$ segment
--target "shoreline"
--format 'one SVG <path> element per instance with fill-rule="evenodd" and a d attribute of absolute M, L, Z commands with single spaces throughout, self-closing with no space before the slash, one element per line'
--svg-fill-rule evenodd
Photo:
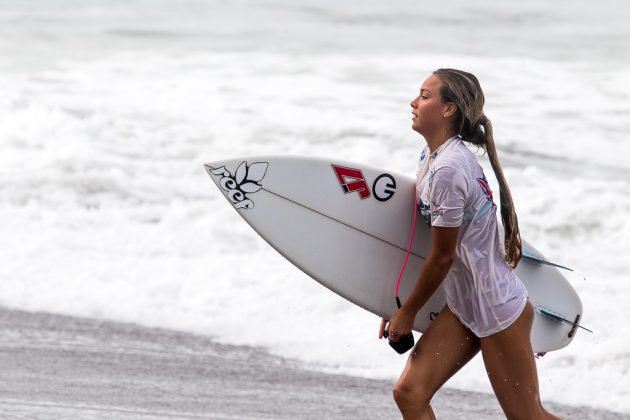
<path fill-rule="evenodd" d="M 274 356 L 259 348 L 218 344 L 208 337 L 177 331 L 99 320 L 0 308 L 0 368 L 3 373 L 0 383 L 0 417 L 47 419 L 71 418 L 92 419 L 317 419 L 393 419 L 400 418 L 391 395 L 392 381 L 377 380 L 314 372 L 300 366 L 298 362 Z M 493 395 L 443 388 L 431 402 L 439 419 L 500 419 L 504 417 Z M 629 415 L 582 407 L 574 407 L 545 402 L 551 411 L 567 419 L 591 419 L 606 420 L 629 419 Z"/>

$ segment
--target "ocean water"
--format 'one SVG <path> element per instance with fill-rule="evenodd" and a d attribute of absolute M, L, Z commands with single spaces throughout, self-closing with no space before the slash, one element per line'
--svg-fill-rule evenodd
<path fill-rule="evenodd" d="M 436 67 L 467 68 L 479 77 L 486 94 L 486 114 L 493 120 L 498 149 L 517 207 L 522 235 L 550 258 L 578 270 L 568 276 L 584 302 L 584 323 L 596 333 L 579 332 L 572 344 L 537 361 L 543 399 L 630 413 L 629 282 L 630 217 L 630 7 L 623 1 L 600 1 L 595 9 L 590 1 L 523 2 L 398 2 L 386 5 L 376 1 L 82 1 L 6 0 L 0 3 L 0 256 L 0 306 L 108 319 L 196 332 L 226 343 L 259 346 L 281 356 L 297 359 L 312 369 L 379 378 L 395 378 L 406 361 L 376 337 L 379 319 L 326 290 L 287 262 L 258 237 L 230 206 L 204 173 L 202 163 L 224 158 L 261 154 L 332 156 L 413 175 L 423 140 L 410 129 L 410 104 L 424 78 Z M 454 388 L 492 392 L 479 357 L 447 383 Z M 481 158 L 492 185 L 497 189 L 486 158 Z"/>

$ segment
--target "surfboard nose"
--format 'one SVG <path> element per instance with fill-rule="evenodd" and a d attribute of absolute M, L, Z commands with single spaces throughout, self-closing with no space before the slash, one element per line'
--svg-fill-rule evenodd
<path fill-rule="evenodd" d="M 214 179 L 215 176 L 220 175 L 228 175 L 229 173 L 227 166 L 231 166 L 230 161 L 222 160 L 210 162 L 204 164 L 204 168 L 210 177 Z"/>
<path fill-rule="evenodd" d="M 224 178 L 231 178 L 244 193 L 252 193 L 258 190 L 261 182 L 265 175 L 269 166 L 269 161 L 254 158 L 252 159 L 235 159 L 224 161 L 217 161 L 204 164 L 205 170 L 216 183 L 217 177 Z"/>
<path fill-rule="evenodd" d="M 204 167 L 207 172 L 214 170 L 223 166 L 225 166 L 225 161 L 216 161 L 212 162 L 204 163 Z"/>

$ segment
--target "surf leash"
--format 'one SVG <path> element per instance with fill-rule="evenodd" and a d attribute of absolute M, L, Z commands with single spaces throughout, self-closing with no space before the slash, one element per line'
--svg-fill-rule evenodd
<path fill-rule="evenodd" d="M 411 251 L 413 240 L 415 233 L 418 206 L 417 193 L 414 187 L 414 212 L 411 233 L 407 252 L 397 280 L 395 291 L 395 298 L 398 309 L 400 309 L 402 305 L 399 295 L 399 288 Z M 398 341 L 389 341 L 389 345 L 399 354 L 403 354 L 409 350 L 414 346 L 414 340 L 413 333 L 411 332 L 401 337 Z M 384 331 L 384 337 L 388 339 L 388 332 Z"/>
<path fill-rule="evenodd" d="M 397 304 L 399 309 L 402 306 L 399 297 L 399 288 L 408 260 L 411 251 L 413 240 L 415 233 L 417 213 L 418 208 L 417 197 L 417 193 L 414 189 L 414 213 L 410 238 L 407 252 L 397 280 L 395 291 L 396 299 Z"/>

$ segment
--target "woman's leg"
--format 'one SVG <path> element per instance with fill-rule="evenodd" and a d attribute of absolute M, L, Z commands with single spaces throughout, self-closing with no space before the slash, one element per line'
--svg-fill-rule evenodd
<path fill-rule="evenodd" d="M 534 314 L 533 305 L 528 301 L 523 311 L 517 320 L 505 330 L 487 337 L 481 338 L 481 348 L 484 362 L 492 386 L 496 396 L 507 418 L 511 420 L 524 419 L 530 420 L 547 419 L 559 419 L 545 411 L 540 401 L 537 372 L 530 337 Z"/>
<path fill-rule="evenodd" d="M 446 381 L 478 353 L 480 346 L 479 340 L 470 330 L 463 326 L 457 317 L 445 306 L 444 308 L 421 337 L 409 357 L 407 364 L 394 388 L 394 398 L 405 420 L 435 419 L 430 403 L 433 396 Z"/>

